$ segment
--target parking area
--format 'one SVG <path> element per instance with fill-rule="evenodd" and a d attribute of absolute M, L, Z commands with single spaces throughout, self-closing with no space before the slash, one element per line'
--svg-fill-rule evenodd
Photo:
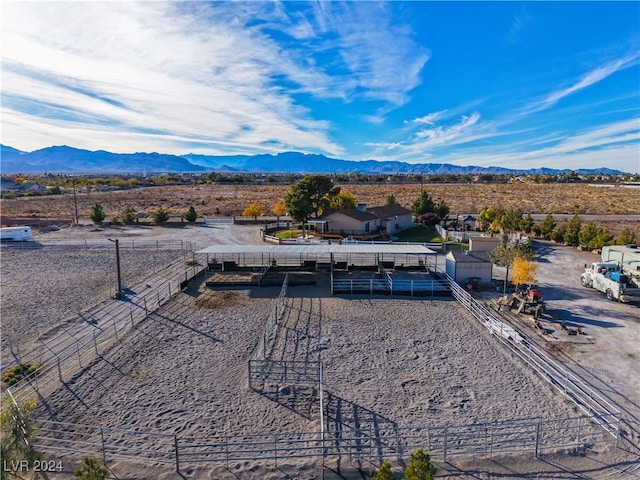
<path fill-rule="evenodd" d="M 640 420 L 640 304 L 625 304 L 608 300 L 604 294 L 581 285 L 580 277 L 585 265 L 600 259 L 598 255 L 547 242 L 535 241 L 534 246 L 537 253 L 538 269 L 536 273 L 538 284 L 543 291 L 547 314 L 553 321 L 540 321 L 543 330 L 537 328 L 530 315 L 505 315 L 506 319 L 522 330 L 533 341 L 547 349 L 600 392 L 622 408 L 624 416 Z M 486 291 L 483 295 L 487 300 L 501 294 Z"/>

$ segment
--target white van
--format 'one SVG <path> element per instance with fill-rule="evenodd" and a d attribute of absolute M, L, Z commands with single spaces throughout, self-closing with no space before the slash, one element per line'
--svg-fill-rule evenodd
<path fill-rule="evenodd" d="M 33 237 L 31 227 L 25 226 L 18 227 L 10 227 L 0 228 L 0 239 L 2 242 L 21 241 L 32 241 Z"/>

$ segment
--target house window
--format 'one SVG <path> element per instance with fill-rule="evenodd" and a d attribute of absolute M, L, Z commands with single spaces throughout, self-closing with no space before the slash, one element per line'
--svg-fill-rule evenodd
<path fill-rule="evenodd" d="M 366 222 L 365 225 L 365 233 L 368 233 L 370 229 L 370 227 L 369 222 Z"/>

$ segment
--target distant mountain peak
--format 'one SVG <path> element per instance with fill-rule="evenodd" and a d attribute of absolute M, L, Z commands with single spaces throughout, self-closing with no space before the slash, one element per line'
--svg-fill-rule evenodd
<path fill-rule="evenodd" d="M 526 170 L 497 167 L 463 166 L 441 163 L 410 164 L 405 162 L 369 160 L 356 161 L 331 158 L 321 154 L 309 154 L 291 151 L 269 154 L 217 156 L 193 154 L 179 156 L 155 152 L 149 153 L 141 152 L 126 154 L 113 153 L 103 150 L 91 151 L 63 145 L 52 146 L 29 152 L 24 152 L 9 146 L 0 145 L 1 161 L 1 168 L 4 173 L 75 173 L 98 174 L 118 174 L 146 172 L 169 172 L 176 173 L 216 171 L 285 174 L 313 173 L 320 174 L 342 174 L 355 173 L 384 175 L 403 174 L 536 174 L 540 173 L 555 174 L 571 171 L 543 168 Z M 623 172 L 602 167 L 598 169 L 577 170 L 576 173 L 595 173 L 615 175 Z"/>

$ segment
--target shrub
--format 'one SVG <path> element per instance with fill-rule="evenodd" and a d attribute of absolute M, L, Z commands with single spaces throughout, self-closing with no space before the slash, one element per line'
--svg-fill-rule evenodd
<path fill-rule="evenodd" d="M 389 462 L 384 462 L 381 466 L 376 475 L 372 476 L 370 480 L 396 480 L 392 472 L 391 466 Z"/>
<path fill-rule="evenodd" d="M 122 223 L 127 224 L 133 224 L 135 221 L 135 213 L 134 209 L 130 206 L 128 206 L 122 211 L 121 216 Z"/>
<path fill-rule="evenodd" d="M 103 208 L 100 204 L 96 203 L 91 209 L 90 213 L 90 217 L 94 224 L 98 224 L 102 223 L 105 219 L 106 217 L 106 213 L 105 213 Z"/>
<path fill-rule="evenodd" d="M 155 223 L 157 224 L 161 224 L 166 222 L 169 220 L 170 216 L 169 212 L 166 210 L 161 206 L 159 206 L 152 214 L 152 218 Z"/>
<path fill-rule="evenodd" d="M 81 480 L 106 480 L 109 476 L 109 470 L 105 466 L 101 464 L 99 460 L 93 457 L 84 457 L 82 466 L 74 471 L 74 477 Z"/>
<path fill-rule="evenodd" d="M 40 456 L 32 449 L 32 440 L 38 425 L 34 412 L 37 405 L 35 401 L 29 401 L 17 405 L 3 398 L 3 405 L 0 417 L 0 448 L 3 464 L 0 478 L 25 478 L 16 471 L 11 471 L 7 468 L 13 465 L 15 470 L 17 465 L 22 465 L 22 472 L 28 472 L 33 470 L 34 462 Z M 22 462 L 27 462 L 25 466 Z"/>
<path fill-rule="evenodd" d="M 191 205 L 185 214 L 184 217 L 188 222 L 192 223 L 196 221 L 197 219 L 197 214 L 194 207 L 192 206 Z"/>
<path fill-rule="evenodd" d="M 5 373 L 2 377 L 2 381 L 6 383 L 10 386 L 14 385 L 22 379 L 28 376 L 37 371 L 39 365 L 35 364 L 27 363 L 23 364 L 21 363 L 14 366 Z"/>
<path fill-rule="evenodd" d="M 411 455 L 411 459 L 404 472 L 404 480 L 432 480 L 434 477 L 437 469 L 435 465 L 431 462 L 429 454 L 424 452 L 421 448 Z"/>

